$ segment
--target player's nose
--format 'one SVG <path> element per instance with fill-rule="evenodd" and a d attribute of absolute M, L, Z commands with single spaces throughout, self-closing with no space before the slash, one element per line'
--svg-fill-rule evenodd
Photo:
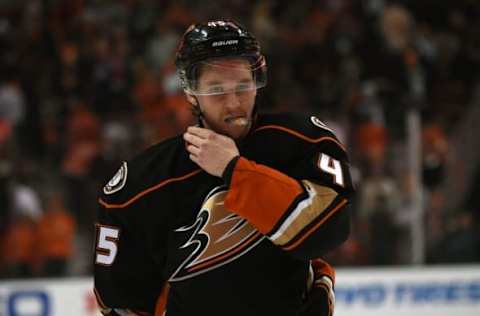
<path fill-rule="evenodd" d="M 229 110 L 238 108 L 241 104 L 239 99 L 236 93 L 234 92 L 230 92 L 226 94 L 225 105 L 228 110 L 229 108 Z"/>

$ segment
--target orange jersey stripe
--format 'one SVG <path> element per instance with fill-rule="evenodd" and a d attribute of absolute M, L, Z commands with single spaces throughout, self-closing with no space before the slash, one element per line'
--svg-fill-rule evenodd
<path fill-rule="evenodd" d="M 286 247 L 283 247 L 284 250 L 291 250 L 295 248 L 300 244 L 308 237 L 312 234 L 326 221 L 346 204 L 347 204 L 348 200 L 344 199 L 329 213 L 329 214 L 306 232 L 302 237 L 292 244 Z"/>
<path fill-rule="evenodd" d="M 102 200 L 101 198 L 98 200 L 101 205 L 108 209 L 115 208 L 124 208 L 128 206 L 144 196 L 149 193 L 153 191 L 157 190 L 166 185 L 170 183 L 175 182 L 181 181 L 191 177 L 201 172 L 203 170 L 199 169 L 180 177 L 172 178 L 165 180 L 158 184 L 143 191 L 139 193 L 129 200 L 121 204 L 109 204 Z"/>
<path fill-rule="evenodd" d="M 165 315 L 168 298 L 168 295 L 170 287 L 168 282 L 165 282 L 165 284 L 157 300 L 155 312 L 155 316 L 163 316 Z"/>
<path fill-rule="evenodd" d="M 254 132 L 255 132 L 267 129 L 275 129 L 283 131 L 300 138 L 308 142 L 313 143 L 319 143 L 323 141 L 328 140 L 335 142 L 341 148 L 345 151 L 346 151 L 345 147 L 339 141 L 332 137 L 326 136 L 325 136 L 318 138 L 312 138 L 302 134 L 298 132 L 282 126 L 274 125 L 266 125 L 260 127 L 253 131 Z"/>
<path fill-rule="evenodd" d="M 225 204 L 226 208 L 246 219 L 263 234 L 269 233 L 288 209 L 292 202 L 304 191 L 301 185 L 297 181 L 278 171 L 263 165 L 257 164 L 242 157 L 240 157 L 236 165 L 233 174 L 230 189 L 225 200 Z"/>

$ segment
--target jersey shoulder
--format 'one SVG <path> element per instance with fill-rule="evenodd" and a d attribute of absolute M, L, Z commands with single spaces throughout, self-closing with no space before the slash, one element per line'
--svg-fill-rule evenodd
<path fill-rule="evenodd" d="M 117 171 L 113 176 L 103 187 L 101 191 L 101 200 L 109 204 L 118 205 L 130 201 L 139 195 L 145 194 L 166 181 L 187 175 L 197 169 L 193 163 L 189 160 L 184 147 L 184 143 L 181 136 L 177 136 L 166 140 L 152 146 L 144 150 L 130 159 L 123 162 Z"/>
<path fill-rule="evenodd" d="M 281 113 L 277 114 L 272 114 L 260 115 L 257 123 L 252 133 L 269 132 L 276 135 L 274 136 L 287 139 L 293 139 L 305 145 L 313 144 L 328 143 L 336 144 L 341 150 L 345 151 L 345 147 L 339 140 L 332 129 L 325 124 L 320 118 L 312 114 L 294 113 Z"/>

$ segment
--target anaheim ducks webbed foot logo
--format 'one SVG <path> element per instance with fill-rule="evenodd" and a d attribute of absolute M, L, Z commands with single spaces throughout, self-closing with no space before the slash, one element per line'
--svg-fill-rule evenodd
<path fill-rule="evenodd" d="M 192 234 L 187 242 L 181 246 L 181 249 L 191 247 L 192 251 L 190 255 L 180 265 L 172 275 L 169 281 L 178 281 L 186 279 L 217 268 L 234 260 L 242 256 L 252 249 L 263 240 L 264 236 L 259 233 L 251 224 L 237 215 L 227 210 L 224 206 L 224 202 L 227 192 L 226 187 L 217 187 L 208 194 L 203 203 L 200 211 L 193 225 L 181 227 L 175 231 Z"/>

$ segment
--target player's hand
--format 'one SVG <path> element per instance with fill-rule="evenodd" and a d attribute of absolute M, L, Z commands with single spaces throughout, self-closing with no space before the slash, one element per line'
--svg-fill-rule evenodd
<path fill-rule="evenodd" d="M 188 127 L 187 131 L 184 133 L 183 137 L 187 144 L 186 148 L 190 155 L 190 159 L 200 166 L 204 170 L 210 174 L 219 177 L 221 177 L 228 163 L 235 157 L 239 155 L 238 149 L 233 139 L 215 132 L 208 129 L 197 127 Z"/>

